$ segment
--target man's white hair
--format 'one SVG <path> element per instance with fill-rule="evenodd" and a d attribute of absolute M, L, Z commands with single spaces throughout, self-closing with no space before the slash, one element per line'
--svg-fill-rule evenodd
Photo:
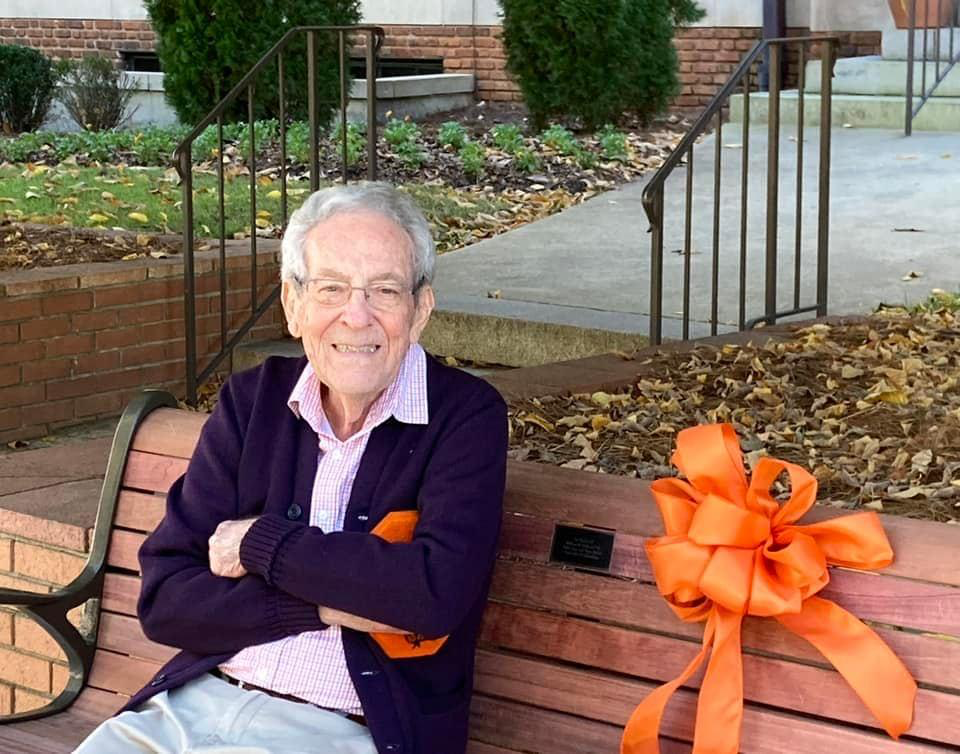
<path fill-rule="evenodd" d="M 321 189 L 314 193 L 290 217 L 282 242 L 281 280 L 299 283 L 306 282 L 307 274 L 305 237 L 315 226 L 340 212 L 361 211 L 375 212 L 394 222 L 406 232 L 412 243 L 413 286 L 415 290 L 433 280 L 436 256 L 435 246 L 428 222 L 420 209 L 408 195 L 389 184 L 381 182 L 363 182 Z"/>

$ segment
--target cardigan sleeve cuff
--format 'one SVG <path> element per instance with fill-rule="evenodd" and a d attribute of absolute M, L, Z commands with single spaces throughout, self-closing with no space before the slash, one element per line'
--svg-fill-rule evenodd
<path fill-rule="evenodd" d="M 317 606 L 276 589 L 275 608 L 279 631 L 277 639 L 309 631 L 319 631 L 329 627 L 319 618 L 319 610 Z"/>
<path fill-rule="evenodd" d="M 271 572 L 279 548 L 285 539 L 296 530 L 302 528 L 303 524 L 291 521 L 272 514 L 264 514 L 258 518 L 245 534 L 241 542 L 239 553 L 241 563 L 248 572 L 259 575 L 272 585 Z"/>

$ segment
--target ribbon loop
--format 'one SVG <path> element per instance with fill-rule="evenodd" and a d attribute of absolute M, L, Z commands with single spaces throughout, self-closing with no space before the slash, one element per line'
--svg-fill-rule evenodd
<path fill-rule="evenodd" d="M 620 754 L 659 754 L 658 729 L 668 697 L 710 656 L 699 697 L 693 754 L 737 754 L 743 705 L 740 627 L 743 615 L 771 617 L 813 644 L 838 670 L 894 739 L 910 727 L 917 685 L 899 659 L 872 630 L 838 605 L 814 596 L 829 582 L 828 564 L 863 569 L 883 568 L 892 562 L 893 553 L 876 513 L 859 513 L 803 526 L 795 524 L 816 501 L 817 480 L 802 467 L 772 458 L 761 458 L 748 482 L 733 426 L 725 424 L 693 427 L 679 433 L 673 462 L 689 480 L 659 479 L 650 488 L 663 518 L 667 536 L 648 539 L 645 545 L 659 590 L 682 621 L 707 621 L 701 650 L 679 677 L 655 689 L 635 710 L 624 731 Z M 771 496 L 770 488 L 781 473 L 787 472 L 791 486 L 789 498 L 782 506 Z"/>

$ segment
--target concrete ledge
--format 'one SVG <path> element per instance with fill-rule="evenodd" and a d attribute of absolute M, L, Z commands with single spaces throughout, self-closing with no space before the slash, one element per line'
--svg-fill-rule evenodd
<path fill-rule="evenodd" d="M 384 77 L 376 79 L 376 93 L 378 99 L 393 99 L 447 94 L 474 93 L 474 74 L 432 74 L 406 77 Z M 350 99 L 367 99 L 367 79 L 356 79 L 352 82 Z"/>
<path fill-rule="evenodd" d="M 832 120 L 834 128 L 846 124 L 862 128 L 901 129 L 904 127 L 905 107 L 905 96 L 872 96 L 841 94 L 833 96 L 832 109 Z M 929 100 L 914 119 L 913 128 L 918 131 L 960 131 L 960 97 L 936 97 Z M 796 89 L 781 93 L 781 122 L 785 124 L 797 123 L 798 100 Z M 768 115 L 768 94 L 761 92 L 750 94 L 750 119 L 752 123 L 766 123 Z M 813 126 L 819 122 L 820 112 L 820 97 L 816 93 L 805 97 L 804 104 L 805 124 Z M 730 98 L 730 122 L 743 122 L 743 96 L 738 94 Z"/>
<path fill-rule="evenodd" d="M 909 30 L 888 29 L 883 31 L 881 41 L 881 52 L 883 59 L 906 61 L 909 36 Z M 948 60 L 950 52 L 950 28 L 940 29 L 940 60 Z M 927 34 L 927 58 L 935 59 L 935 49 L 936 29 L 928 29 Z M 915 56 L 922 55 L 924 40 L 924 29 L 916 29 L 915 34 Z M 955 54 L 960 48 L 960 29 L 953 29 L 953 50 Z"/>
<path fill-rule="evenodd" d="M 856 58 L 846 58 L 837 60 L 834 70 L 833 93 L 837 94 L 903 96 L 906 88 L 906 62 L 898 60 L 885 60 L 878 56 L 867 56 Z M 947 74 L 933 93 L 933 97 L 960 97 L 960 66 L 955 65 Z M 821 81 L 821 66 L 819 60 L 809 62 L 806 67 L 805 92 L 819 94 Z M 921 95 L 923 82 L 923 63 L 914 63 L 913 93 L 917 96 Z M 936 65 L 930 61 L 927 65 L 927 89 L 931 87 L 936 77 Z M 946 67 L 941 63 L 941 74 Z"/>

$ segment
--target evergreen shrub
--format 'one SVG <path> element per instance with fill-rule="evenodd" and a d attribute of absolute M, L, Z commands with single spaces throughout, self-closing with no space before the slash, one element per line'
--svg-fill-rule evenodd
<path fill-rule="evenodd" d="M 520 87 L 536 130 L 542 130 L 549 121 L 575 119 L 591 130 L 608 121 L 617 121 L 624 111 L 632 111 L 646 119 L 663 110 L 678 91 L 677 58 L 672 42 L 676 26 L 697 20 L 704 14 L 692 0 L 555 0 L 546 13 L 541 0 L 500 0 L 503 16 L 503 39 L 507 55 L 507 66 Z"/>
<path fill-rule="evenodd" d="M 44 121 L 53 98 L 57 79 L 55 69 L 51 61 L 39 52 L 31 48 L 15 45 L 0 45 L 0 128 L 6 133 L 16 133 L 32 131 L 38 128 Z"/>
<path fill-rule="evenodd" d="M 272 0 L 268 2 L 249 2 L 245 0 L 145 0 L 145 5 L 157 36 L 157 51 L 165 76 L 166 97 L 183 123 L 196 124 L 230 91 L 288 30 L 298 26 L 355 25 L 360 19 L 360 0 Z M 340 99 L 339 53 L 337 33 L 317 32 L 317 89 L 321 125 L 328 122 Z M 306 34 L 287 45 L 284 52 L 286 110 L 288 118 L 301 121 L 307 118 Z M 278 117 L 277 65 L 269 63 L 255 82 L 254 117 L 258 120 Z M 227 120 L 247 120 L 247 96 L 240 96 L 226 114 Z"/>

